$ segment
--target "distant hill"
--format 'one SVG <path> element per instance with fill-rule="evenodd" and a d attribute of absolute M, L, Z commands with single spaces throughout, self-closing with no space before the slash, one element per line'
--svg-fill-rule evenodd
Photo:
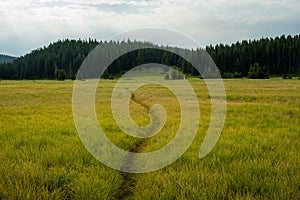
<path fill-rule="evenodd" d="M 97 46 L 98 42 L 91 40 L 87 41 L 77 40 L 78 41 L 72 40 L 67 39 L 65 40 L 59 40 L 56 42 L 52 43 L 45 47 L 34 50 L 31 52 L 14 60 L 12 63 L 4 64 L 0 65 L 0 79 L 56 79 L 56 74 L 55 74 L 58 69 L 63 69 L 67 72 L 68 76 L 76 73 L 79 67 L 83 61 L 85 57 L 91 50 Z"/>
<path fill-rule="evenodd" d="M 17 57 L 7 56 L 9 55 L 4 55 L 0 54 L 0 63 L 9 63 L 13 62 L 16 58 Z"/>

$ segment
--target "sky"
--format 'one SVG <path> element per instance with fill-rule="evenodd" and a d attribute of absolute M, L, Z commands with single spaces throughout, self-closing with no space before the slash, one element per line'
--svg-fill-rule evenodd
<path fill-rule="evenodd" d="M 237 0 L 12 0 L 0 0 L 0 54 L 6 54 L 16 56 L 23 55 L 33 50 L 47 45 L 60 39 L 68 38 L 75 39 L 80 39 L 94 38 L 98 40 L 106 40 L 119 33 L 136 29 L 147 28 L 152 27 L 173 30 L 192 38 L 197 41 L 200 47 L 204 47 L 207 45 L 220 43 L 227 44 L 235 43 L 237 41 L 252 39 L 259 39 L 263 37 L 272 37 L 284 35 L 295 35 L 300 34 L 300 0 Z"/>

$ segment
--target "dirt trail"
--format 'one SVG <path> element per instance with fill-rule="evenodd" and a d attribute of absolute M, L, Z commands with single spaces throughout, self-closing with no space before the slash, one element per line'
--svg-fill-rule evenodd
<path fill-rule="evenodd" d="M 130 199 L 130 198 L 135 191 L 137 180 L 136 174 L 132 173 L 122 172 L 120 172 L 121 175 L 123 180 L 116 194 L 115 199 Z M 147 139 L 141 139 L 136 143 L 135 143 L 133 147 L 130 148 L 130 151 L 133 152 L 137 153 L 141 152 L 143 148 L 146 144 L 147 143 Z M 134 161 L 134 156 L 128 156 L 124 165 L 124 168 L 128 168 L 127 169 L 131 167 Z M 137 100 L 134 94 L 135 93 L 132 93 L 131 98 L 131 100 L 145 108 L 149 111 L 150 107 Z"/>

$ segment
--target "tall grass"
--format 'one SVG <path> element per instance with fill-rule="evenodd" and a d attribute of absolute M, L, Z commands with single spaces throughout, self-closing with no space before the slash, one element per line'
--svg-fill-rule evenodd
<path fill-rule="evenodd" d="M 81 142 L 76 132 L 72 117 L 71 105 L 72 89 L 73 85 L 72 82 L 37 81 L 38 82 L 24 81 L 2 81 L 0 87 L 0 150 L 0 199 L 49 199 L 88 198 L 100 199 L 98 198 L 110 198 L 117 190 L 121 182 L 122 178 L 119 173 L 101 164 L 88 153 Z"/>
<path fill-rule="evenodd" d="M 192 83 L 200 98 L 201 116 L 202 120 L 197 139 L 187 152 L 173 164 L 166 168 L 156 172 L 139 175 L 134 199 L 255 199 L 300 199 L 300 168 L 299 157 L 300 135 L 299 127 L 300 119 L 300 81 L 282 81 L 273 79 L 264 81 L 258 80 L 225 80 L 227 95 L 227 116 L 225 126 L 219 141 L 211 153 L 202 160 L 198 159 L 198 152 L 210 120 L 209 99 L 203 83 L 196 81 Z M 150 142 L 148 148 L 156 145 Z"/>
<path fill-rule="evenodd" d="M 201 119 L 197 137 L 186 153 L 172 165 L 155 172 L 134 175 L 134 185 L 128 185 L 130 192 L 129 199 L 300 199 L 300 166 L 299 159 L 300 133 L 299 129 L 300 119 L 300 80 L 273 79 L 267 80 L 225 80 L 227 96 L 227 117 L 221 137 L 211 153 L 203 159 L 198 159 L 198 153 L 210 121 L 210 98 L 204 82 L 196 79 L 190 81 L 197 94 L 201 111 Z M 0 199 L 113 199 L 119 197 L 120 189 L 124 189 L 124 174 L 109 168 L 102 164 L 89 154 L 77 135 L 72 116 L 71 104 L 73 81 L 0 81 Z M 109 138 L 117 145 L 126 150 L 136 150 L 140 152 L 148 152 L 159 149 L 170 142 L 176 133 L 180 122 L 180 110 L 176 97 L 164 87 L 153 85 L 145 86 L 135 92 L 135 101 L 130 102 L 132 118 L 137 124 L 144 125 L 149 123 L 148 111 L 139 102 L 149 106 L 160 102 L 167 110 L 168 118 L 164 129 L 155 136 L 141 143 L 139 139 L 134 138 L 123 133 L 114 122 L 110 109 L 110 96 L 116 81 L 101 81 L 96 96 L 96 110 L 100 124 Z M 136 144 L 142 144 L 142 146 L 137 148 Z"/>

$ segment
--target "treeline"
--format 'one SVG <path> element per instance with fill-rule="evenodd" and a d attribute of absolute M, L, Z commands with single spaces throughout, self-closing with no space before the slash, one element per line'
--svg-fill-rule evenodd
<path fill-rule="evenodd" d="M 113 78 L 119 76 L 134 67 L 146 63 L 160 63 L 171 66 L 176 66 L 185 73 L 197 75 L 197 71 L 193 68 L 191 64 L 177 55 L 168 51 L 160 49 L 158 45 L 155 45 L 149 42 L 133 41 L 108 41 L 100 42 L 91 39 L 87 40 L 73 40 L 65 39 L 51 44 L 47 47 L 45 47 L 35 50 L 28 54 L 17 59 L 12 63 L 0 64 L 0 79 L 56 79 L 58 76 L 73 79 L 75 79 L 77 72 L 85 58 L 97 45 L 102 44 L 101 47 L 108 49 L 112 52 L 118 52 L 127 49 L 140 49 L 129 52 L 115 60 L 108 68 L 103 75 L 104 78 Z M 188 54 L 190 50 L 177 48 L 165 47 L 165 49 L 180 51 L 184 51 Z M 113 55 L 104 55 L 109 58 Z"/>
<path fill-rule="evenodd" d="M 137 50 L 141 47 L 147 47 L 147 49 L 143 49 L 132 51 L 115 60 L 103 74 L 103 78 L 113 78 L 129 70 L 133 67 L 146 63 L 159 63 L 171 66 L 176 66 L 183 74 L 199 75 L 197 71 L 189 62 L 172 52 L 183 52 L 188 57 L 192 59 L 202 53 L 202 49 L 191 50 L 172 47 L 165 47 L 158 50 L 158 46 L 148 42 L 134 41 L 97 41 L 92 39 L 86 40 L 72 40 L 66 39 L 52 43 L 48 46 L 35 50 L 30 53 L 15 60 L 11 63 L 4 63 L 0 64 L 0 79 L 56 79 L 59 74 L 64 74 L 64 77 L 74 79 L 81 64 L 85 58 L 97 45 L 102 44 L 103 47 L 108 48 L 113 52 L 118 52 L 129 47 L 133 47 Z M 273 38 L 266 38 L 258 40 L 237 42 L 237 43 L 230 45 L 219 44 L 215 46 L 207 46 L 206 50 L 211 56 L 220 70 L 223 77 L 236 77 L 247 76 L 251 73 L 253 74 L 254 65 L 259 66 L 264 69 L 266 74 L 275 74 L 279 75 L 300 73 L 300 35 L 294 36 L 284 36 Z M 250 71 L 250 66 L 252 66 L 251 72 Z"/>
<path fill-rule="evenodd" d="M 86 40 L 71 40 L 67 39 L 65 40 L 60 40 L 54 43 L 51 43 L 48 47 L 44 47 L 33 51 L 27 55 L 19 57 L 11 63 L 0 64 L 0 79 L 55 79 L 58 71 L 60 68 L 66 72 L 68 78 L 74 77 L 79 67 L 88 53 L 98 45 L 97 41 L 92 39 Z"/>
<path fill-rule="evenodd" d="M 227 45 L 219 44 L 215 46 L 207 46 L 206 50 L 211 56 L 219 68 L 223 72 L 241 72 L 245 76 L 248 74 L 250 66 L 258 62 L 260 66 L 265 66 L 266 71 L 270 74 L 282 75 L 283 74 L 300 74 L 300 35 L 292 36 L 284 36 L 273 38 L 265 38 L 258 40 L 237 42 L 237 43 L 231 45 Z"/>

